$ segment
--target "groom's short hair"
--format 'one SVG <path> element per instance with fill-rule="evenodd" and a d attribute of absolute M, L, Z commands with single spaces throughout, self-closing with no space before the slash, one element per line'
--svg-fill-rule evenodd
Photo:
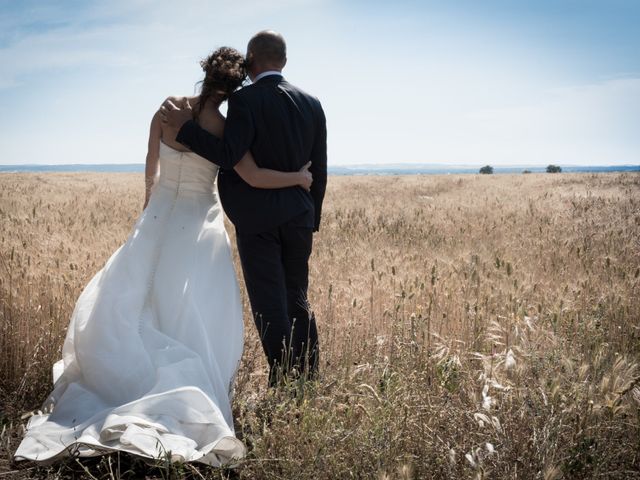
<path fill-rule="evenodd" d="M 250 40 L 248 46 L 248 54 L 251 53 L 256 61 L 263 63 L 280 65 L 284 66 L 286 62 L 286 44 L 282 35 L 274 31 L 266 30 L 256 33 Z"/>

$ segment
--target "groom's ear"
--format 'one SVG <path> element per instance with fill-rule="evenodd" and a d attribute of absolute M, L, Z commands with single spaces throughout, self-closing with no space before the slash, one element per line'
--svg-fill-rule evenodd
<path fill-rule="evenodd" d="M 282 64 L 282 68 L 284 68 L 285 67 L 287 62 L 287 58 L 285 57 Z"/>

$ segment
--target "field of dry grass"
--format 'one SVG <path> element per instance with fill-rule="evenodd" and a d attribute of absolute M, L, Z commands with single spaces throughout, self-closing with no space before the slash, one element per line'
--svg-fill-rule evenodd
<path fill-rule="evenodd" d="M 322 229 L 315 239 L 311 270 L 311 300 L 318 319 L 322 345 L 321 380 L 301 397 L 266 392 L 266 364 L 247 309 L 246 345 L 234 406 L 238 433 L 249 448 L 248 458 L 234 471 L 159 464 L 154 468 L 117 456 L 44 468 L 9 461 L 21 436 L 21 415 L 38 408 L 51 388 L 50 367 L 58 357 L 74 302 L 86 282 L 125 239 L 142 205 L 142 177 L 135 174 L 2 174 L 0 178 L 0 478 L 171 478 L 422 479 L 507 478 L 511 479 L 640 478 L 640 174 L 624 174 L 548 174 L 330 178 Z"/>

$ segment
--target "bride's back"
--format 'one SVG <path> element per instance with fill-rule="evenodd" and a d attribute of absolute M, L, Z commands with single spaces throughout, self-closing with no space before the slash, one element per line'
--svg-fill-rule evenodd
<path fill-rule="evenodd" d="M 169 136 L 165 139 L 162 134 L 158 151 L 159 171 L 156 193 L 151 201 L 157 203 L 167 202 L 172 203 L 178 200 L 193 196 L 193 194 L 211 196 L 214 192 L 214 185 L 218 169 L 216 165 L 192 152 Z M 194 118 L 203 129 L 217 136 L 222 136 L 224 127 L 224 118 L 213 102 L 208 102 L 204 109 L 200 110 L 199 97 L 169 97 L 171 101 L 177 105 L 183 105 L 187 99 L 194 112 Z M 207 209 L 211 199 L 206 199 L 205 202 Z"/>

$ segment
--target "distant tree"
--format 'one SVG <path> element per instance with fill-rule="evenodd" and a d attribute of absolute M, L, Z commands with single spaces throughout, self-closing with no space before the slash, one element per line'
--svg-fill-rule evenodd
<path fill-rule="evenodd" d="M 493 167 L 489 165 L 487 165 L 482 167 L 481 167 L 479 171 L 480 174 L 493 174 Z"/>
<path fill-rule="evenodd" d="M 521 173 L 525 174 L 528 174 L 532 173 L 530 170 L 526 169 Z"/>
<path fill-rule="evenodd" d="M 554 165 L 548 165 L 546 169 L 547 173 L 560 173 L 562 170 L 560 166 Z"/>

